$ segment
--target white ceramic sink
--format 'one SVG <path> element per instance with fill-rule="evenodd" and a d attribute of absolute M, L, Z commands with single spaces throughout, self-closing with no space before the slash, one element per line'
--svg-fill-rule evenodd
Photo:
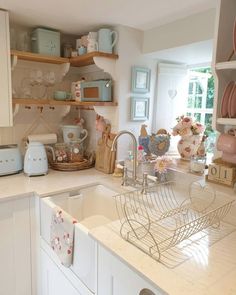
<path fill-rule="evenodd" d="M 69 214 L 79 222 L 75 224 L 73 264 L 69 269 L 93 292 L 95 292 L 96 280 L 96 252 L 97 247 L 96 243 L 89 234 L 89 231 L 96 227 L 107 224 L 118 219 L 116 208 L 115 198 L 113 196 L 117 194 L 117 192 L 101 184 L 92 184 L 92 185 L 80 187 L 73 190 L 55 194 L 49 196 L 41 199 L 40 208 L 41 239 L 49 245 L 50 245 L 50 232 L 53 209 L 55 206 L 59 207 Z"/>
<path fill-rule="evenodd" d="M 68 192 L 60 196 L 53 196 L 48 198 L 49 201 L 60 207 L 74 218 L 78 220 L 79 223 L 83 225 L 88 229 L 90 229 L 110 222 L 118 219 L 116 208 L 115 199 L 112 197 L 118 193 L 114 191 L 101 184 L 96 184 L 91 186 L 85 187 L 74 191 Z"/>

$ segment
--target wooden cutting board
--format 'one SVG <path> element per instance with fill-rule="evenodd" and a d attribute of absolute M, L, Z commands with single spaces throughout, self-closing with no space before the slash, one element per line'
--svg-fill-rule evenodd
<path fill-rule="evenodd" d="M 111 147 L 116 134 L 114 134 L 110 133 L 111 128 L 110 124 L 107 124 L 106 127 L 105 131 L 102 133 L 102 137 L 98 140 L 96 152 L 96 158 L 95 167 L 96 169 L 105 173 L 110 174 L 114 172 L 115 165 L 116 153 L 115 151 L 111 152 Z"/>

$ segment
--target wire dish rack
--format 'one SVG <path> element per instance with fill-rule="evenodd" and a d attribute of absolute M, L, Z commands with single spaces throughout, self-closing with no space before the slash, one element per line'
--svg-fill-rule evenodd
<path fill-rule="evenodd" d="M 167 182 L 156 185 L 148 190 L 146 194 L 142 194 L 141 190 L 137 190 L 115 196 L 117 209 L 121 224 L 120 229 L 120 233 L 123 238 L 133 244 L 156 260 L 161 262 L 167 266 L 173 268 L 192 256 L 197 255 L 197 251 L 201 249 L 205 250 L 212 244 L 235 230 L 235 225 L 223 221 L 230 209 L 234 200 L 225 200 L 221 197 L 216 195 L 215 191 L 211 187 L 207 186 L 202 187 L 199 183 L 194 183 L 189 186 L 188 196 L 183 196 L 181 192 L 176 189 L 174 182 Z"/>

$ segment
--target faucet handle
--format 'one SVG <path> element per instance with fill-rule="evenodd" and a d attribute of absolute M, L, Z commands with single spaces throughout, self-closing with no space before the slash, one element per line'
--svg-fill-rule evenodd
<path fill-rule="evenodd" d="M 124 167 L 123 177 L 122 186 L 127 186 L 128 184 L 128 171 L 127 167 Z"/>
<path fill-rule="evenodd" d="M 152 180 L 150 181 L 156 182 L 158 179 L 156 176 L 148 175 L 147 174 L 147 179 Z"/>
<path fill-rule="evenodd" d="M 142 192 L 143 194 L 147 194 L 148 182 L 148 174 L 147 173 L 143 173 L 143 177 L 142 188 Z"/>

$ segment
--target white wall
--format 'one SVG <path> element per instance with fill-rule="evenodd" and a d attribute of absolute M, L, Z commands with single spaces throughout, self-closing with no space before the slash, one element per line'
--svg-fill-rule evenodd
<path fill-rule="evenodd" d="M 142 49 L 143 53 L 151 53 L 165 49 L 178 47 L 189 44 L 200 42 L 211 39 L 213 39 L 214 35 L 215 17 L 215 8 L 207 11 L 190 16 L 165 25 L 148 30 L 144 32 L 143 46 Z"/>
<path fill-rule="evenodd" d="M 156 81 L 156 63 L 153 59 L 146 57 L 142 54 L 142 48 L 143 32 L 138 30 L 123 26 L 119 26 L 115 28 L 119 35 L 117 50 L 119 57 L 116 64 L 116 73 L 117 77 L 115 95 L 117 97 L 119 105 L 118 112 L 119 130 L 125 129 L 131 131 L 138 137 L 141 124 L 147 124 L 149 132 L 151 130 L 155 83 Z M 137 94 L 131 93 L 131 67 L 133 66 L 148 67 L 151 71 L 151 75 L 150 92 L 145 94 Z M 150 108 L 149 119 L 145 122 L 132 122 L 130 119 L 130 96 L 150 97 Z M 131 145 L 127 143 L 127 137 L 119 138 L 118 151 L 118 159 L 124 159 L 127 155 L 127 150 L 131 149 Z"/>

